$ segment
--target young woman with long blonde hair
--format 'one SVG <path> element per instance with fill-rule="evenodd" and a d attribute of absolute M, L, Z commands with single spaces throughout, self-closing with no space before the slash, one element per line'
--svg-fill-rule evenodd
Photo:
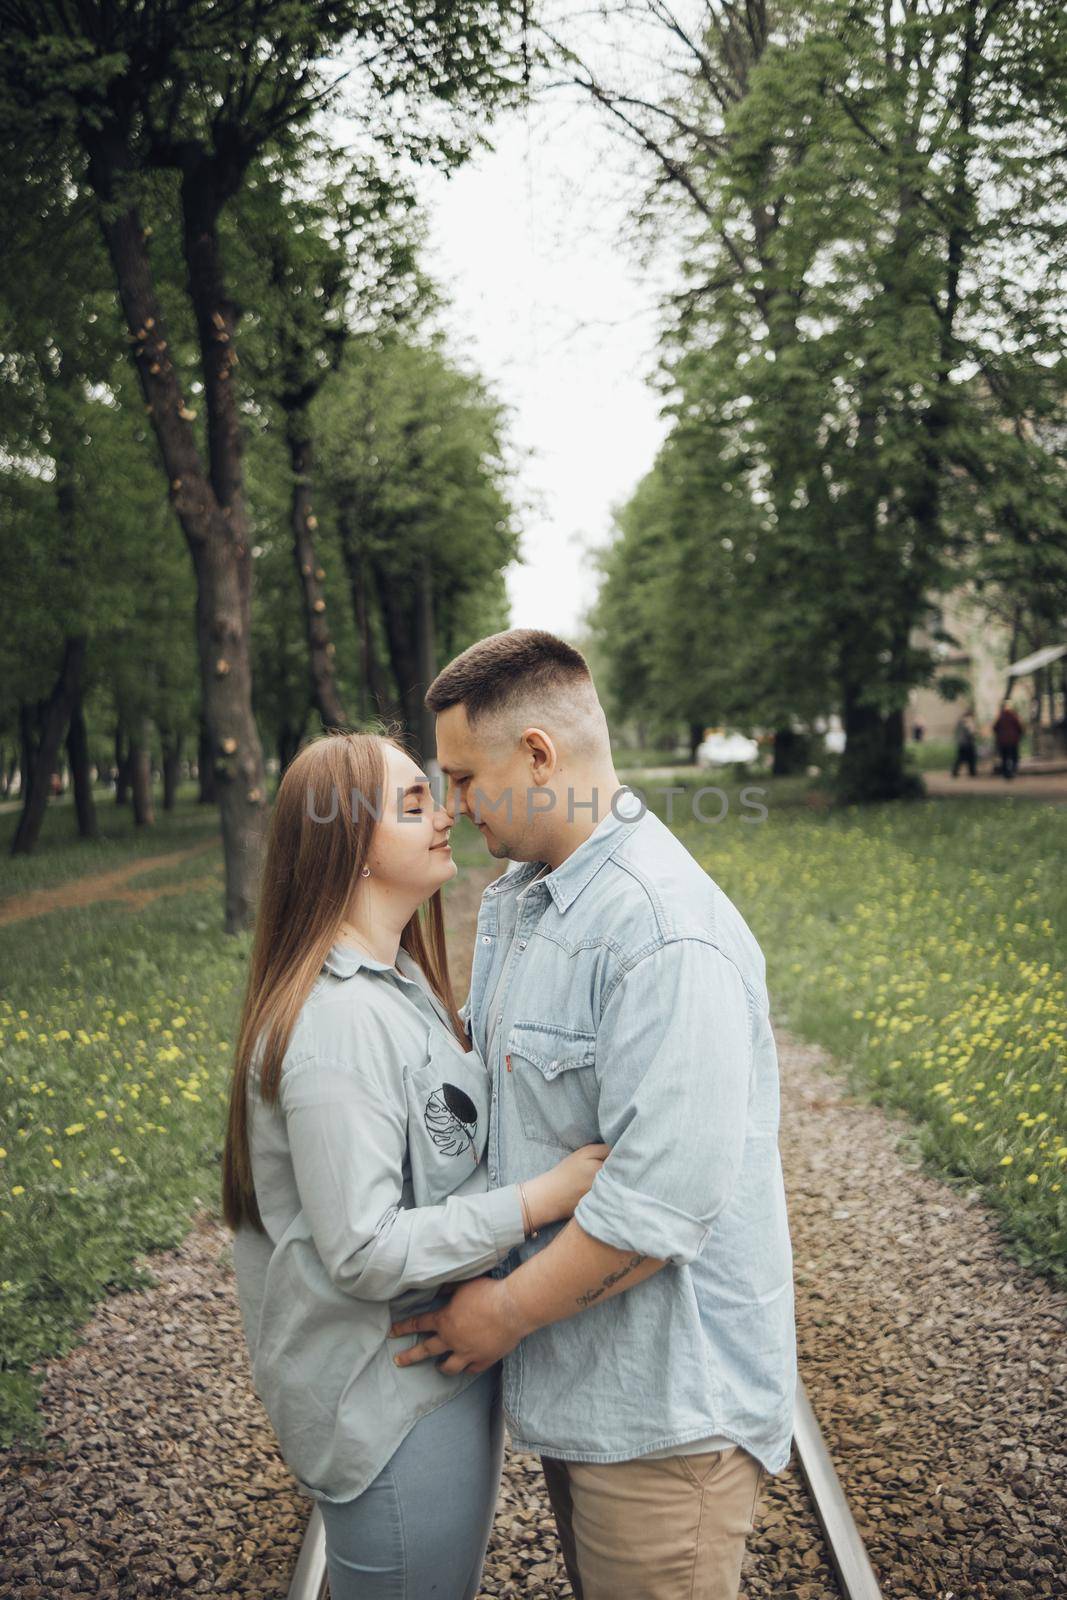
<path fill-rule="evenodd" d="M 570 1217 L 609 1150 L 588 1144 L 524 1183 L 491 1190 L 484 1155 L 492 1090 L 484 1064 L 472 1046 L 452 993 L 444 938 L 441 887 L 458 873 L 448 840 L 453 817 L 434 798 L 427 778 L 397 739 L 382 733 L 330 733 L 305 745 L 285 771 L 272 809 L 247 987 L 236 1046 L 223 1170 L 223 1210 L 231 1230 L 240 1304 L 254 1382 L 297 1483 L 323 1511 L 331 1600 L 473 1600 L 479 1589 L 504 1455 L 499 1363 L 480 1373 L 446 1374 L 432 1361 L 397 1368 L 388 1329 L 401 1317 L 443 1304 L 448 1285 L 489 1271 L 540 1226 Z"/>

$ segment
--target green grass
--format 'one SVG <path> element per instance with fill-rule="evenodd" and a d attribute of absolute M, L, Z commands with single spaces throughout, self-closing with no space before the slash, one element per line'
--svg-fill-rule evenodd
<path fill-rule="evenodd" d="M 1064 970 L 1067 951 L 1067 839 L 1062 810 L 1033 800 L 960 798 L 818 812 L 803 803 L 802 784 L 764 780 L 767 821 L 745 824 L 736 805 L 722 824 L 702 826 L 676 801 L 676 831 L 739 907 L 764 947 L 774 1013 L 798 1034 L 832 1051 L 855 1093 L 912 1114 L 915 1147 L 931 1171 L 965 1189 L 977 1187 L 1002 1223 L 1006 1246 L 1019 1262 L 1067 1282 L 1067 1013 Z"/>
<path fill-rule="evenodd" d="M 956 746 L 953 739 L 925 739 L 918 742 L 910 740 L 906 747 L 908 764 L 919 771 L 950 771 L 955 757 Z"/>
<path fill-rule="evenodd" d="M 155 1281 L 131 1263 L 139 1252 L 180 1242 L 192 1214 L 204 1203 L 218 1209 L 218 1175 L 234 1026 L 249 943 L 221 934 L 221 888 L 162 897 L 138 912 L 100 905 L 57 912 L 0 928 L 0 967 L 8 976 L 0 1006 L 0 1097 L 3 1153 L 0 1164 L 0 1443 L 38 1438 L 35 1410 L 38 1382 L 31 1363 L 70 1348 L 93 1304 L 109 1291 Z M 208 851 L 164 875 L 170 882 L 202 876 L 221 855 Z"/>

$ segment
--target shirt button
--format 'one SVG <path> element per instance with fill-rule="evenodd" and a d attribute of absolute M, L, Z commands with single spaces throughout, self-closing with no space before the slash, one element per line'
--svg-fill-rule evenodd
<path fill-rule="evenodd" d="M 525 949 L 526 947 L 527 941 L 524 939 L 519 941 L 519 949 Z"/>
<path fill-rule="evenodd" d="M 482 940 L 483 944 L 488 944 L 490 941 L 490 935 L 483 935 Z"/>

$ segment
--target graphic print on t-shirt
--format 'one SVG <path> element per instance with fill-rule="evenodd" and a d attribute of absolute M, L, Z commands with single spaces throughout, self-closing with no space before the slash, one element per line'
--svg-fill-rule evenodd
<path fill-rule="evenodd" d="M 470 1097 L 458 1086 L 445 1082 L 428 1097 L 424 1113 L 424 1122 L 435 1144 L 447 1154 L 459 1156 L 473 1147 L 474 1135 L 477 1125 L 477 1109 Z"/>

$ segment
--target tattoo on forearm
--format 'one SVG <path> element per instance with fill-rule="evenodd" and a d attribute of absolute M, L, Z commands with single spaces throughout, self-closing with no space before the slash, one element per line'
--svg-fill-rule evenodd
<path fill-rule="evenodd" d="M 605 1291 L 623 1278 L 647 1259 L 644 1255 L 634 1254 L 624 1265 L 604 1278 L 600 1285 L 581 1294 L 577 1298 L 577 1305 L 586 1306 L 596 1301 Z"/>

